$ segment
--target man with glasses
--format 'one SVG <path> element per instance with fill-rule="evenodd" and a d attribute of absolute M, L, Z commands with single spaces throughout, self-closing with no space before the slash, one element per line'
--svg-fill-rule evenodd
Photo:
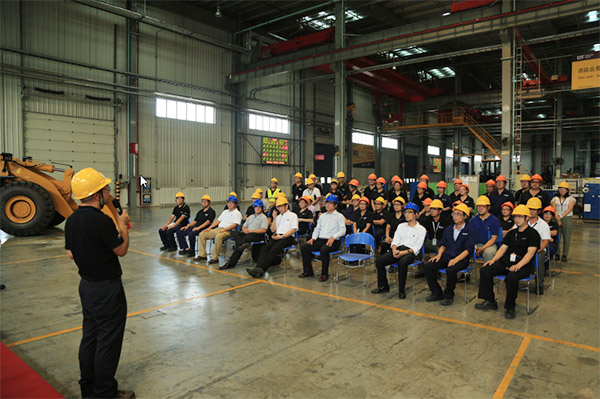
<path fill-rule="evenodd" d="M 405 223 L 401 223 L 395 231 L 393 240 L 391 244 L 391 251 L 377 258 L 376 265 L 378 280 L 378 287 L 370 291 L 374 294 L 389 292 L 389 286 L 386 274 L 385 266 L 395 263 L 398 265 L 398 277 L 399 299 L 406 299 L 405 287 L 408 265 L 412 263 L 416 258 L 421 256 L 420 252 L 426 235 L 426 229 L 417 222 L 416 215 L 419 211 L 418 206 L 410 201 L 405 207 L 404 212 Z"/>
<path fill-rule="evenodd" d="M 448 306 L 453 303 L 454 291 L 456 285 L 458 272 L 468 267 L 469 261 L 472 254 L 476 240 L 476 231 L 466 224 L 466 220 L 470 212 L 469 207 L 463 203 L 454 207 L 452 214 L 454 225 L 445 229 L 439 248 L 437 255 L 429 260 L 425 265 L 425 272 L 428 285 L 431 291 L 431 295 L 426 298 L 426 302 L 441 301 L 442 306 Z M 447 268 L 446 277 L 447 278 L 445 291 L 443 292 L 437 280 L 437 271 L 443 268 Z"/>

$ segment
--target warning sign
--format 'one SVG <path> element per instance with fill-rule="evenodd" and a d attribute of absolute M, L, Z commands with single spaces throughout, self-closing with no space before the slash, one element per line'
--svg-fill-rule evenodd
<path fill-rule="evenodd" d="M 572 64 L 572 90 L 579 90 L 593 88 L 600 88 L 600 52 L 596 52 L 578 56 L 577 55 L 576 59 Z"/>

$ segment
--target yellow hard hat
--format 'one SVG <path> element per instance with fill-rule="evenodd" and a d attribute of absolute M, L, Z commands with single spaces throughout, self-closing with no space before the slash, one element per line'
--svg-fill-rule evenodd
<path fill-rule="evenodd" d="M 175 197 L 177 198 L 182 197 L 180 198 L 185 198 L 185 194 L 182 192 L 180 191 L 176 193 Z"/>
<path fill-rule="evenodd" d="M 315 183 L 313 178 L 309 178 L 306 180 L 306 184 L 308 185 L 313 184 Z"/>
<path fill-rule="evenodd" d="M 345 176 L 344 172 L 338 172 L 337 177 L 340 178 L 345 178 Z"/>
<path fill-rule="evenodd" d="M 520 181 L 531 181 L 531 177 L 529 175 L 525 174 L 520 178 Z"/>
<path fill-rule="evenodd" d="M 286 196 L 282 196 L 278 198 L 276 202 L 276 206 L 278 206 L 288 204 L 288 202 L 287 198 L 284 197 Z"/>
<path fill-rule="evenodd" d="M 236 193 L 232 191 L 232 192 L 229 193 L 228 198 L 229 196 L 233 196 L 237 197 L 237 194 Z"/>
<path fill-rule="evenodd" d="M 251 198 L 254 199 L 261 199 L 262 195 L 260 193 L 256 192 L 252 194 Z"/>
<path fill-rule="evenodd" d="M 287 198 L 285 193 L 284 193 L 280 191 L 280 192 L 277 193 L 273 196 L 277 199 L 278 198 L 284 197 L 282 198 Z"/>
<path fill-rule="evenodd" d="M 263 190 L 261 188 L 257 188 L 256 191 L 258 193 L 263 194 Z"/>
<path fill-rule="evenodd" d="M 521 204 L 521 205 L 516 206 L 512 213 L 513 216 L 518 215 L 529 217 L 530 215 L 530 209 L 525 205 Z"/>
<path fill-rule="evenodd" d="M 296 173 L 294 177 L 298 177 L 301 178 L 304 176 L 299 172 L 297 173 Z"/>
<path fill-rule="evenodd" d="M 274 177 L 269 181 L 273 182 L 278 183 L 278 179 Z"/>
<path fill-rule="evenodd" d="M 205 195 L 200 199 L 203 200 L 209 200 L 207 201 L 212 202 L 212 200 L 210 196 L 206 194 L 207 195 Z"/>
<path fill-rule="evenodd" d="M 454 207 L 454 210 L 457 210 L 462 212 L 467 216 L 468 216 L 470 212 L 469 213 L 469 208 L 466 204 L 462 203 L 461 203 Z"/>
<path fill-rule="evenodd" d="M 564 188 L 569 190 L 570 191 L 571 189 L 569 183 L 565 181 L 564 181 L 558 185 L 558 188 Z"/>
<path fill-rule="evenodd" d="M 397 202 L 401 202 L 404 206 L 406 203 L 406 202 L 404 198 L 400 196 L 398 196 L 391 202 L 393 203 Z"/>
<path fill-rule="evenodd" d="M 542 203 L 540 199 L 536 197 L 531 197 L 527 202 L 526 206 L 530 209 L 541 209 L 542 207 Z"/>
<path fill-rule="evenodd" d="M 486 206 L 490 206 L 491 204 L 491 203 L 488 197 L 484 195 L 478 198 L 477 201 L 475 205 L 477 206 L 481 205 Z"/>
<path fill-rule="evenodd" d="M 309 177 L 309 179 L 314 179 L 312 180 L 316 179 L 316 175 L 314 174 L 310 174 Z"/>
<path fill-rule="evenodd" d="M 430 205 L 430 209 L 443 209 L 444 207 L 442 200 L 436 199 L 435 200 L 434 199 Z"/>
<path fill-rule="evenodd" d="M 385 204 L 386 201 L 385 201 L 383 197 L 379 196 L 381 197 L 379 197 L 374 201 L 375 203 L 379 202 L 380 203 Z"/>
<path fill-rule="evenodd" d="M 84 199 L 96 193 L 112 182 L 112 179 L 104 177 L 104 175 L 98 171 L 90 167 L 81 170 L 74 175 L 71 182 L 72 192 L 76 199 Z"/>
<path fill-rule="evenodd" d="M 352 200 L 356 200 L 354 199 L 360 200 L 361 197 L 357 194 L 354 194 L 351 199 Z"/>
<path fill-rule="evenodd" d="M 307 195 L 303 197 L 307 198 L 311 203 L 313 201 L 313 197 L 311 195 Z"/>
<path fill-rule="evenodd" d="M 330 184 L 333 183 L 339 184 L 337 180 L 336 179 L 332 179 L 330 183 Z"/>

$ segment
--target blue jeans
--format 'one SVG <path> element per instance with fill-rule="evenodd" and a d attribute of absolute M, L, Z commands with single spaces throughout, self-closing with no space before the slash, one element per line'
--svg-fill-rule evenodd
<path fill-rule="evenodd" d="M 177 248 L 177 246 L 175 240 L 175 234 L 180 230 L 181 226 L 177 225 L 166 229 L 166 230 L 159 229 L 159 235 L 163 244 L 163 246 L 165 246 L 169 248 Z"/>
<path fill-rule="evenodd" d="M 181 250 L 189 248 L 190 249 L 195 250 L 196 238 L 202 231 L 202 230 L 193 231 L 194 227 L 189 227 L 188 229 L 184 230 L 179 229 L 176 233 L 178 243 Z M 190 242 L 188 247 L 186 240 L 186 236 Z"/>

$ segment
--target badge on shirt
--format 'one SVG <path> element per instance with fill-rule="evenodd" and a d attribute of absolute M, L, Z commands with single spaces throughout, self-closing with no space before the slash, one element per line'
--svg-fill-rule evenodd
<path fill-rule="evenodd" d="M 509 259 L 511 263 L 513 263 L 517 261 L 517 255 L 515 253 L 511 253 L 513 254 L 510 254 L 510 258 Z"/>
<path fill-rule="evenodd" d="M 437 238 L 433 238 L 432 240 L 432 244 L 433 246 L 437 246 Z"/>

